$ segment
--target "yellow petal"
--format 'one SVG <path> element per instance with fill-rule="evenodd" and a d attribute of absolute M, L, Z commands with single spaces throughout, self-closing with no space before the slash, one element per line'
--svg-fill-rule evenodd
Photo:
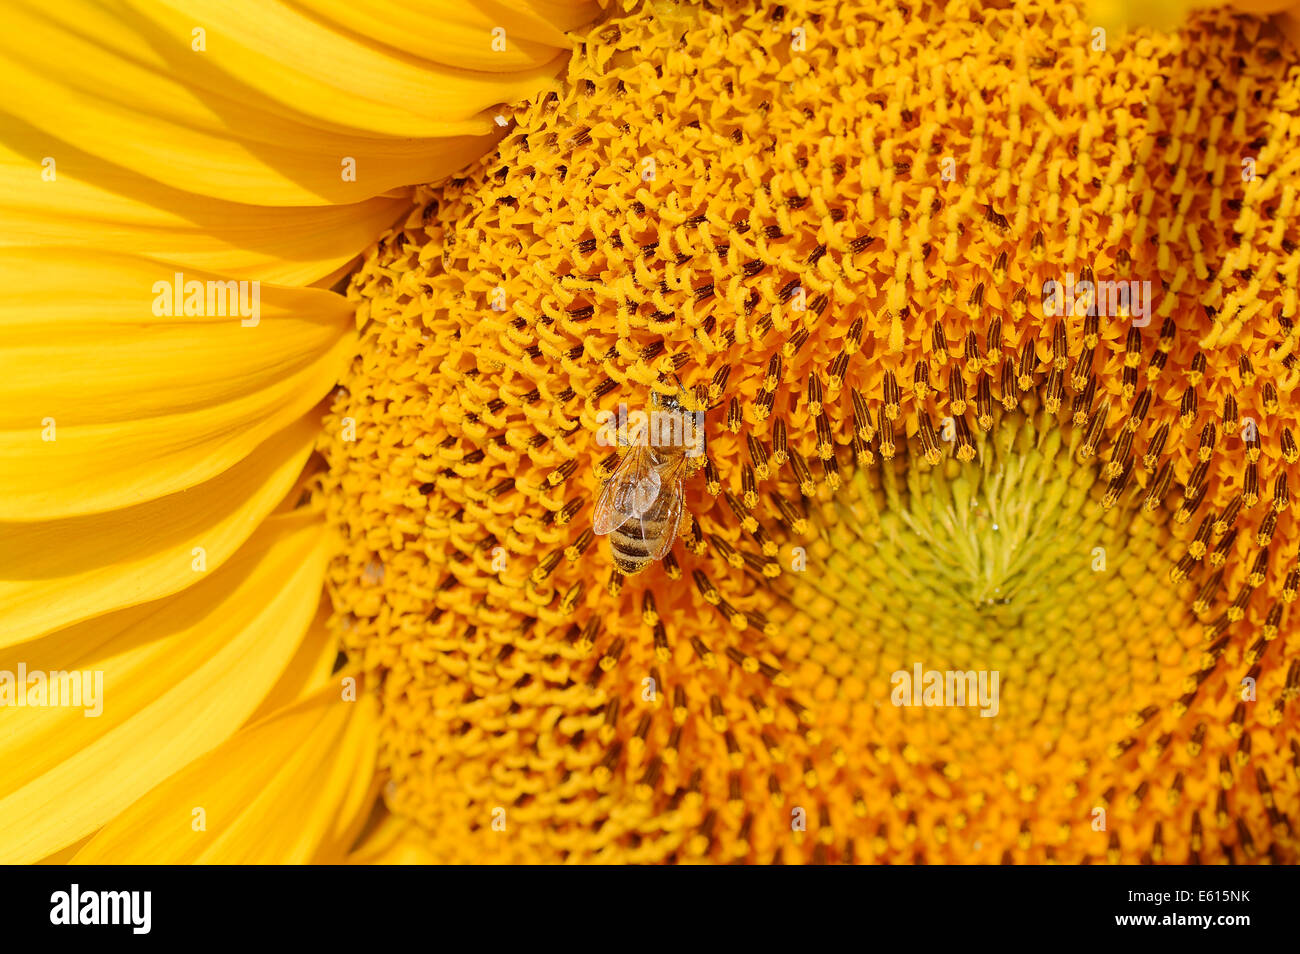
<path fill-rule="evenodd" d="M 40 865 L 59 866 L 66 865 L 88 842 L 91 836 L 85 837 L 33 863 Z"/>
<path fill-rule="evenodd" d="M 348 863 L 364 865 L 426 865 L 436 863 L 436 859 L 428 848 L 429 838 L 406 818 L 385 813 L 381 821 L 370 831 L 366 833 L 362 841 L 348 856 Z"/>
<path fill-rule="evenodd" d="M 175 283 L 173 271 L 149 260 L 80 252 L 75 261 L 41 249 L 0 249 L 0 280 L 8 290 L 0 304 L 0 520 L 36 520 L 99 512 L 160 497 L 195 485 L 231 467 L 270 436 L 303 416 L 331 387 L 355 348 L 350 303 L 324 290 L 261 285 L 260 323 L 245 328 L 239 317 L 154 317 L 154 283 Z M 210 280 L 210 274 L 184 272 L 184 282 Z"/>
<path fill-rule="evenodd" d="M 328 686 L 340 687 L 343 679 L 356 676 L 352 670 L 335 673 L 335 667 L 339 660 L 338 639 L 327 629 L 332 610 L 328 600 L 323 600 L 316 618 L 298 650 L 285 669 L 276 685 L 249 719 L 250 725 L 271 717 L 279 710 L 288 708 L 318 694 Z M 333 828 L 319 848 L 315 861 L 319 863 L 342 863 L 374 810 L 381 780 L 370 762 L 356 773 L 351 786 L 343 793 Z"/>
<path fill-rule="evenodd" d="M 434 0 L 417 4 L 399 0 L 371 0 L 364 4 L 335 0 L 304 0 L 298 5 L 323 19 L 357 34 L 428 60 L 465 69 L 495 71 L 538 65 L 552 57 L 556 48 L 568 48 L 572 41 L 564 34 L 594 19 L 601 9 L 597 3 L 564 1 L 551 3 L 480 0 L 472 5 L 461 0 Z M 494 28 L 504 29 L 505 50 L 494 50 L 490 41 Z"/>
<path fill-rule="evenodd" d="M 338 640 L 326 627 L 332 611 L 327 600 L 322 600 L 317 615 L 294 655 L 287 665 L 275 686 L 262 701 L 258 708 L 249 718 L 250 724 L 268 717 L 277 711 L 297 703 L 317 693 L 333 679 L 334 667 L 339 657 Z"/>
<path fill-rule="evenodd" d="M 154 35 L 161 41 L 148 46 L 117 38 L 112 45 L 137 55 L 153 54 L 169 40 L 183 49 L 188 81 L 210 90 L 230 94 L 246 85 L 261 101 L 278 104 L 284 114 L 305 117 L 328 128 L 343 127 L 370 134 L 409 136 L 440 135 L 446 122 L 469 119 L 488 107 L 527 96 L 540 77 L 554 75 L 567 57 L 553 44 L 541 44 L 510 36 L 517 18 L 508 13 L 494 24 L 481 13 L 466 12 L 461 23 L 448 14 L 472 6 L 461 1 L 433 4 L 426 12 L 432 18 L 422 38 L 433 57 L 412 57 L 279 0 L 226 0 L 216 5 L 207 0 L 126 0 L 132 11 L 120 32 L 133 38 Z M 205 31 L 204 53 L 193 52 L 192 31 L 197 26 Z"/>
<path fill-rule="evenodd" d="M 342 785 L 330 782 L 337 794 L 334 801 L 332 821 L 324 836 L 315 849 L 311 861 L 316 864 L 342 864 L 346 862 L 350 851 L 357 841 L 365 825 L 375 812 L 384 777 L 378 770 L 379 728 L 378 703 L 364 715 L 368 728 L 355 727 L 352 739 L 355 748 L 348 756 L 353 769 L 351 777 L 345 777 Z M 373 734 L 369 741 L 361 735 L 364 730 Z"/>
<path fill-rule="evenodd" d="M 280 676 L 316 612 L 327 554 L 322 526 L 310 512 L 274 517 L 225 567 L 177 596 L 95 619 L 32 643 L 0 651 L 0 671 L 17 672 L 20 662 L 30 672 L 102 672 L 101 715 L 87 718 L 84 708 L 15 707 L 6 709 L 0 743 L 0 864 L 35 861 L 94 831 L 165 778 L 226 739 L 249 717 Z"/>
<path fill-rule="evenodd" d="M 311 205 L 358 202 L 396 187 L 443 178 L 489 150 L 497 131 L 491 116 L 498 104 L 520 100 L 552 82 L 564 59 L 563 52 L 541 66 L 504 74 L 481 73 L 375 54 L 352 41 L 321 36 L 318 26 L 278 35 L 270 25 L 296 23 L 301 16 L 276 2 L 259 3 L 238 22 L 217 21 L 203 51 L 193 50 L 191 31 L 235 8 L 224 4 L 197 18 L 151 5 L 151 14 L 169 20 L 161 26 L 139 13 L 123 15 L 86 3 L 64 2 L 29 10 L 20 5 L 7 11 L 6 31 L 0 37 L 0 75 L 6 88 L 21 92 L 6 99 L 6 110 L 32 126 L 55 131 L 66 143 L 180 189 L 234 201 L 274 205 Z M 360 93 L 325 82 L 321 74 L 336 65 Z M 277 63 L 298 61 L 298 69 Z"/>
<path fill-rule="evenodd" d="M 229 470 L 195 489 L 111 512 L 38 523 L 0 525 L 0 646 L 12 645 L 92 617 L 178 592 L 218 569 L 241 546 L 294 485 L 320 428 L 316 417 L 306 417 L 275 436 Z"/>
<path fill-rule="evenodd" d="M 341 701 L 338 685 L 330 685 L 316 695 L 244 730 L 216 750 L 165 781 L 108 823 L 74 859 L 74 863 L 150 864 L 217 863 L 224 864 L 303 863 L 331 857 L 342 830 L 354 820 L 347 816 L 363 804 L 356 791 L 371 791 L 378 742 L 377 705 L 372 694 L 362 692 L 355 702 Z"/>
<path fill-rule="evenodd" d="M 158 183 L 53 138 L 30 126 L 9 119 L 0 146 L 0 245 L 41 245 L 80 249 L 101 248 L 150 258 L 183 268 L 221 273 L 225 277 L 291 285 L 308 285 L 344 266 L 411 205 L 408 196 L 378 197 L 350 205 L 282 208 L 241 204 L 199 196 Z"/>

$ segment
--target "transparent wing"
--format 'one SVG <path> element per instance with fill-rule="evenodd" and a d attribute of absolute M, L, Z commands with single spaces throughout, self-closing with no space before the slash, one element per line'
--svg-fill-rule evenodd
<path fill-rule="evenodd" d="M 657 499 L 661 478 L 653 466 L 649 446 L 637 445 L 630 448 L 602 489 L 593 514 L 593 532 L 597 535 L 608 534 L 630 520 L 641 516 Z"/>
<path fill-rule="evenodd" d="M 641 515 L 642 539 L 656 539 L 656 545 L 649 556 L 653 560 L 659 560 L 670 550 L 677 537 L 684 501 L 684 459 L 680 458 L 661 472 L 661 488 L 658 498 L 650 509 Z"/>
<path fill-rule="evenodd" d="M 641 516 L 642 539 L 656 539 L 655 547 L 650 552 L 650 560 L 662 560 L 677 539 L 677 528 L 681 523 L 682 484 L 680 476 L 671 482 L 667 483 L 651 511 Z M 646 533 L 647 525 L 659 524 L 659 537 Z"/>

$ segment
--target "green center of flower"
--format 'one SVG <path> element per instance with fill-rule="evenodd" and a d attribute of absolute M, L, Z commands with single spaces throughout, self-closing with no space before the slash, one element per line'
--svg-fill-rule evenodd
<path fill-rule="evenodd" d="M 1104 462 L 1082 454 L 1084 429 L 1041 409 L 1031 397 L 1022 411 L 996 414 L 991 430 L 975 432 L 973 461 L 947 455 L 937 464 L 928 463 L 919 441 L 904 442 L 895 458 L 856 469 L 838 492 L 810 512 L 815 540 L 807 546 L 807 566 L 772 619 L 783 634 L 799 634 L 782 643 L 786 656 L 818 671 L 802 673 L 826 699 L 845 701 L 845 732 L 861 735 L 864 747 L 898 745 L 907 761 L 941 767 L 945 777 L 983 785 L 991 778 L 1020 782 L 1025 766 L 1041 766 L 1060 779 L 1080 778 L 1086 766 L 1125 750 L 1134 727 L 1184 694 L 1184 678 L 1201 664 L 1201 634 L 1186 598 L 1168 577 L 1187 533 L 1165 506 L 1145 507 L 1145 493 L 1133 485 L 1110 501 Z M 1083 817 L 1100 794 L 1065 785 L 1051 792 L 1027 783 L 1021 796 L 1053 800 L 1052 817 Z M 949 673 L 972 692 L 951 699 Z M 932 678 L 940 689 L 918 709 L 924 691 Z M 981 803 L 997 793 L 982 788 L 969 794 Z"/>

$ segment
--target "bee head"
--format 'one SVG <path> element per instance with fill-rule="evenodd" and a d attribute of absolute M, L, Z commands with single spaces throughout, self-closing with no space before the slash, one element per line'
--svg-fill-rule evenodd
<path fill-rule="evenodd" d="M 704 409 L 708 407 L 706 389 L 698 387 L 692 389 L 688 388 L 678 375 L 674 371 L 673 376 L 677 383 L 678 389 L 676 393 L 662 393 L 653 389 L 650 396 L 652 408 L 687 414 L 693 413 L 692 409 Z"/>
<path fill-rule="evenodd" d="M 668 411 L 679 412 L 684 409 L 682 402 L 682 396 L 684 392 L 677 394 L 663 394 L 657 391 L 652 391 L 651 398 L 651 403 L 654 408 Z"/>

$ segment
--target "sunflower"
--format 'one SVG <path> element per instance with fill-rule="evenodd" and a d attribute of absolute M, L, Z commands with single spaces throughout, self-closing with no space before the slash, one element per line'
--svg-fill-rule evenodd
<path fill-rule="evenodd" d="M 486 13 L 430 30 L 437 17 L 396 7 L 371 15 L 316 5 L 225 18 L 141 8 L 125 21 L 25 17 L 15 69 L 44 99 L 10 106 L 9 163 L 35 180 L 5 199 L 37 240 L 4 253 L 16 289 L 3 379 L 19 391 L 4 438 L 6 669 L 104 670 L 104 713 L 18 708 L 0 813 L 10 859 L 103 860 L 1086 862 L 1297 861 L 1300 788 L 1297 525 L 1296 227 L 1300 70 L 1273 25 L 1218 9 L 1174 33 L 1100 31 L 1071 4 L 677 3 L 643 0 L 598 18 L 587 8 L 503 11 L 508 61 L 462 51 L 500 38 Z M 647 407 L 674 393 L 705 417 L 706 448 L 685 470 L 682 532 L 662 561 L 625 577 L 592 527 L 592 505 L 627 453 L 600 437 L 609 412 Z M 259 315 L 187 315 L 191 279 L 263 280 Z M 980 705 L 931 706 L 923 672 L 969 674 Z M 97 229 L 58 225 L 73 204 L 35 189 L 46 156 Z M 92 91 L 117 133 L 73 119 Z M 103 96 L 104 76 L 132 80 L 132 97 Z M 69 63 L 49 80 L 38 61 L 51 48 Z M 484 159 L 481 136 L 505 130 Z"/>

